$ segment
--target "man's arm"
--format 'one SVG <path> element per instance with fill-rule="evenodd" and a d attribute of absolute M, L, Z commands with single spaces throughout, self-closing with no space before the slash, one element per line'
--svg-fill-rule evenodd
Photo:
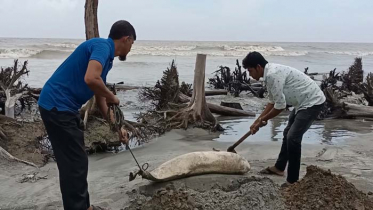
<path fill-rule="evenodd" d="M 257 121 L 261 118 L 262 120 L 265 115 L 266 115 L 273 109 L 274 105 L 273 103 L 268 103 L 265 109 L 261 114 L 256 121 Z"/>
<path fill-rule="evenodd" d="M 104 119 L 109 120 L 113 122 L 114 120 L 113 112 L 111 110 L 110 114 L 110 118 L 112 119 L 108 119 L 108 106 L 105 98 L 101 96 L 97 95 L 95 95 L 96 99 L 96 103 L 98 107 L 98 108 Z M 123 128 L 121 128 L 118 132 L 119 140 L 122 142 L 126 144 L 128 144 L 128 140 L 129 142 L 127 131 Z"/>
<path fill-rule="evenodd" d="M 285 96 L 283 93 L 283 89 L 285 84 L 285 77 L 281 75 L 278 75 L 274 74 L 276 75 L 267 76 L 267 86 L 270 97 L 271 104 L 273 101 L 273 105 L 272 108 L 268 107 L 267 106 L 265 110 L 258 119 L 259 120 L 256 120 L 255 124 L 250 127 L 252 134 L 254 134 L 258 131 L 260 127 L 266 125 L 268 120 L 273 118 L 280 114 L 286 107 L 286 103 Z M 265 114 L 263 113 L 267 111 L 269 109 L 269 112 Z"/>
<path fill-rule="evenodd" d="M 95 60 L 90 60 L 88 66 L 84 79 L 89 88 L 94 92 L 96 96 L 98 96 L 102 97 L 106 99 L 106 103 L 113 104 L 119 104 L 119 100 L 118 99 L 106 86 L 101 77 L 102 71 L 102 67 L 101 63 Z"/>
<path fill-rule="evenodd" d="M 107 119 L 108 105 L 107 107 L 106 99 L 104 97 L 97 95 L 95 95 L 96 99 L 96 103 L 99 110 L 103 118 L 108 120 L 110 119 Z"/>
<path fill-rule="evenodd" d="M 271 119 L 279 115 L 284 109 L 279 109 L 273 108 L 269 113 L 264 116 L 258 119 L 261 119 L 258 121 L 266 122 Z"/>

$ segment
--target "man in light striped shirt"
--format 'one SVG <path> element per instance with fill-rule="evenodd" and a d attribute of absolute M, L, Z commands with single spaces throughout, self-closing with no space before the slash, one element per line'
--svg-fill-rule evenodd
<path fill-rule="evenodd" d="M 243 60 L 243 67 L 249 71 L 250 76 L 257 80 L 262 78 L 267 89 L 269 102 L 265 109 L 259 117 L 250 128 L 253 135 L 262 127 L 266 125 L 267 121 L 277 116 L 289 105 L 293 106 L 294 108 L 289 117 L 288 124 L 283 133 L 284 134 L 282 146 L 276 164 L 261 171 L 263 174 L 271 174 L 283 176 L 287 165 L 287 181 L 284 186 L 290 185 L 299 180 L 299 174 L 301 159 L 301 144 L 303 135 L 310 127 L 321 111 L 324 103 L 326 99 L 324 94 L 316 83 L 310 78 L 302 72 L 292 67 L 267 62 L 261 54 L 257 52 L 250 52 Z"/>

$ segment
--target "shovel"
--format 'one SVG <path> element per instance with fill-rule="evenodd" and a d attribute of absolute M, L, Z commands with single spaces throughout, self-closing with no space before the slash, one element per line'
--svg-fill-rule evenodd
<path fill-rule="evenodd" d="M 235 150 L 236 147 L 240 144 L 247 138 L 251 135 L 251 131 L 249 131 L 243 136 L 235 143 L 227 149 L 227 152 L 237 153 Z"/>

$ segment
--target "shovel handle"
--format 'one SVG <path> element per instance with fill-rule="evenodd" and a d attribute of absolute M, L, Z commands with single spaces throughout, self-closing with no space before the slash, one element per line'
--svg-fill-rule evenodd
<path fill-rule="evenodd" d="M 251 135 L 251 131 L 249 131 L 243 136 L 235 143 L 230 147 L 228 148 L 233 149 L 243 142 L 245 139 Z"/>

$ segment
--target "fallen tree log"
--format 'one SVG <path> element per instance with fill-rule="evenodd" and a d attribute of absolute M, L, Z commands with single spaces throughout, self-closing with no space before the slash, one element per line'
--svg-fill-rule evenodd
<path fill-rule="evenodd" d="M 215 104 L 207 103 L 208 107 L 212 113 L 214 113 L 226 116 L 255 116 L 255 114 L 253 113 L 241 110 L 228 107 L 220 106 Z"/>
<path fill-rule="evenodd" d="M 243 109 L 240 103 L 234 102 L 224 102 L 222 101 L 220 105 L 220 106 L 234 108 L 234 109 L 243 110 Z"/>
<path fill-rule="evenodd" d="M 228 93 L 228 91 L 226 90 L 207 90 L 209 91 L 205 91 L 205 96 L 209 96 L 222 95 L 227 95 Z"/>
<path fill-rule="evenodd" d="M 117 90 L 125 91 L 128 90 L 140 89 L 143 87 L 137 86 L 133 86 L 121 84 L 112 83 L 108 83 L 105 85 L 109 88 L 110 88 L 114 87 L 115 84 L 115 88 Z"/>
<path fill-rule="evenodd" d="M 205 96 L 209 96 L 222 95 L 227 95 L 228 93 L 228 91 L 226 90 L 205 90 Z M 191 95 L 193 94 L 188 94 L 189 97 L 193 96 Z"/>
<path fill-rule="evenodd" d="M 345 111 L 345 117 L 348 118 L 373 118 L 373 107 L 362 105 L 355 104 L 349 103 L 343 103 L 343 108 Z"/>
<path fill-rule="evenodd" d="M 216 104 L 208 103 L 207 104 L 208 107 L 212 113 L 218 114 L 226 116 L 255 116 L 255 113 L 241 110 L 231 108 L 217 105 Z M 190 98 L 187 96 L 181 93 L 179 93 L 179 99 L 182 103 L 186 103 L 190 101 Z"/>

